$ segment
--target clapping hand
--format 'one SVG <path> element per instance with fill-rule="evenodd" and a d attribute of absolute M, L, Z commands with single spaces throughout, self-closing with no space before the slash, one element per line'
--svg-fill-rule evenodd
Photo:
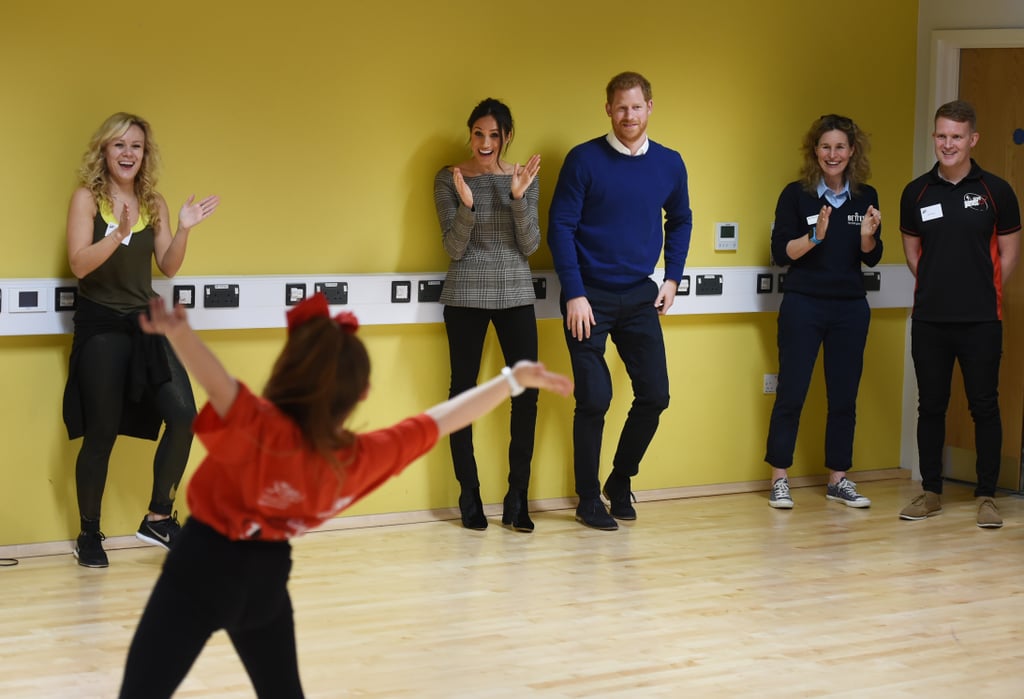
<path fill-rule="evenodd" d="M 473 206 L 473 195 L 471 190 L 465 181 L 465 179 L 458 167 L 452 168 L 453 181 L 456 191 L 465 207 L 471 209 Z"/>
<path fill-rule="evenodd" d="M 541 158 L 539 154 L 534 154 L 524 166 L 517 163 L 513 166 L 513 171 L 511 181 L 511 194 L 514 199 L 521 199 L 535 178 L 539 171 Z"/>
<path fill-rule="evenodd" d="M 182 206 L 179 212 L 179 226 L 185 229 L 190 229 L 213 214 L 219 204 L 219 196 L 213 195 L 205 198 L 198 202 L 195 202 L 195 195 L 191 195 L 188 199 Z"/>
<path fill-rule="evenodd" d="M 833 208 L 825 204 L 821 209 L 815 224 L 814 237 L 821 241 L 825 239 L 827 231 L 830 215 Z"/>
<path fill-rule="evenodd" d="M 861 229 L 860 234 L 864 237 L 873 236 L 880 226 L 880 212 L 872 205 L 870 205 L 861 223 Z"/>

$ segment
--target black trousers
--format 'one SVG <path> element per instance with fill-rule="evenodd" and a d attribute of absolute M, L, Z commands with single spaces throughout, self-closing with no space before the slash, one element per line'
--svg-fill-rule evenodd
<path fill-rule="evenodd" d="M 444 319 L 448 339 L 451 370 L 449 398 L 477 385 L 485 337 L 489 325 L 493 323 L 506 364 L 510 366 L 522 359 L 537 361 L 538 341 L 534 306 L 528 305 L 508 309 L 494 310 L 448 306 L 444 307 Z M 538 394 L 538 389 L 529 389 L 511 400 L 510 442 L 508 451 L 509 471 L 508 481 L 510 489 L 528 491 L 534 447 Z M 463 488 L 477 488 L 480 484 L 472 437 L 472 425 L 450 434 L 449 441 L 456 478 Z"/>
<path fill-rule="evenodd" d="M 287 542 L 231 541 L 200 521 L 189 518 L 169 555 L 144 611 L 129 649 L 120 698 L 157 699 L 172 696 L 214 631 L 225 629 L 252 681 L 258 697 L 266 699 L 296 699 L 304 696 L 299 679 L 292 606 L 287 586 L 291 565 L 291 545 Z"/>
<path fill-rule="evenodd" d="M 911 347 L 919 393 L 917 438 L 923 490 L 942 494 L 942 452 L 945 440 L 945 421 L 951 390 L 952 373 L 954 361 L 958 362 L 962 373 L 968 405 L 975 427 L 976 468 L 977 478 L 976 496 L 995 496 L 1000 468 L 1002 440 L 1002 428 L 998 397 L 999 372 L 1002 350 L 1002 323 L 998 321 L 975 323 L 935 323 L 913 320 L 911 330 Z"/>

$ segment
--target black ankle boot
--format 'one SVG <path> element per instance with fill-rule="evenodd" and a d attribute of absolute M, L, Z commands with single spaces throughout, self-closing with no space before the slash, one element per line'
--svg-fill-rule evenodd
<path fill-rule="evenodd" d="M 462 524 L 465 528 L 475 530 L 485 530 L 488 526 L 488 522 L 484 513 L 479 488 L 468 488 L 462 490 L 459 499 L 459 505 Z"/>
<path fill-rule="evenodd" d="M 510 490 L 504 498 L 502 523 L 516 531 L 528 533 L 534 531 L 534 524 L 529 516 L 527 494 L 526 490 Z"/>

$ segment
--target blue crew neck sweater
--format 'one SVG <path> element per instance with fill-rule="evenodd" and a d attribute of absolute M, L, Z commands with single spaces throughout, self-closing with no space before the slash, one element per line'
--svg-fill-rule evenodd
<path fill-rule="evenodd" d="M 585 285 L 611 291 L 623 291 L 641 284 L 652 274 L 664 248 L 665 278 L 680 282 L 688 250 L 692 227 L 686 167 L 679 153 L 650 140 L 647 154 L 630 157 L 614 150 L 603 135 L 577 146 L 569 152 L 561 169 L 549 211 L 548 243 L 565 297 L 570 299 L 586 295 Z"/>

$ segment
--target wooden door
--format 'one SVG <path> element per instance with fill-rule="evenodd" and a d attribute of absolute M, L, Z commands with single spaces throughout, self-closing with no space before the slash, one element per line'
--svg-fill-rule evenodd
<path fill-rule="evenodd" d="M 974 106 L 978 116 L 979 141 L 972 154 L 981 167 L 1008 180 L 1020 199 L 1024 192 L 1024 145 L 1015 144 L 1015 132 L 1024 127 L 1024 48 L 961 49 L 959 95 Z M 1019 265 L 1003 289 L 1003 320 L 1004 340 L 999 389 L 1003 431 L 1002 464 L 998 486 L 1016 491 L 1024 488 L 1022 480 L 1022 437 L 1024 433 L 1024 266 Z M 976 482 L 973 422 L 968 411 L 961 377 L 958 368 L 955 373 L 947 425 L 946 475 L 971 482 Z"/>

